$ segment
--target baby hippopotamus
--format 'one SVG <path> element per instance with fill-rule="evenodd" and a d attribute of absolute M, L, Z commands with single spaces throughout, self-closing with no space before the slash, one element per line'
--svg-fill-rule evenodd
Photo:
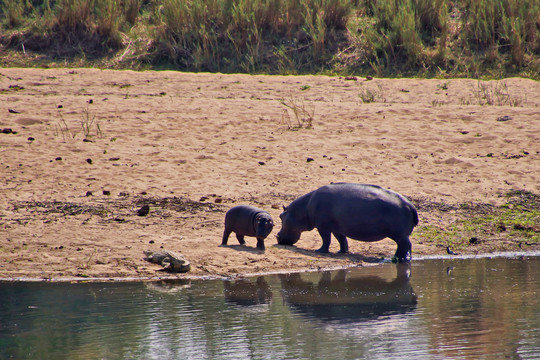
<path fill-rule="evenodd" d="M 261 250 L 265 250 L 264 240 L 272 231 L 274 224 L 272 217 L 268 212 L 252 206 L 246 205 L 239 205 L 228 210 L 225 216 L 225 227 L 223 235 L 222 245 L 226 245 L 231 232 L 235 232 L 238 240 L 241 245 L 245 244 L 244 236 L 252 236 L 257 238 L 257 248 Z"/>

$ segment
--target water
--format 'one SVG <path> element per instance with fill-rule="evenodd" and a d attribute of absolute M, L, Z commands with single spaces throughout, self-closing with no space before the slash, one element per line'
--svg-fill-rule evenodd
<path fill-rule="evenodd" d="M 475 259 L 455 258 L 427 259 L 403 266 L 392 264 L 341 271 L 267 276 L 236 281 L 206 280 L 152 283 L 0 283 L 0 359 L 332 359 L 480 359 L 484 358 L 535 359 L 540 358 L 540 256 L 520 256 Z"/>

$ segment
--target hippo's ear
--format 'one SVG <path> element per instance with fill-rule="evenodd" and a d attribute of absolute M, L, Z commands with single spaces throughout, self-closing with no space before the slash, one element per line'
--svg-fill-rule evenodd
<path fill-rule="evenodd" d="M 283 205 L 282 205 L 284 213 L 286 210 L 287 212 L 287 207 Z"/>

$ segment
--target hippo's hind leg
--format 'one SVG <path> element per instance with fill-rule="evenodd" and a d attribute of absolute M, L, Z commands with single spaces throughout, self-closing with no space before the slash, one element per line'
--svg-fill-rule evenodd
<path fill-rule="evenodd" d="M 226 228 L 225 229 L 223 235 L 222 241 L 221 245 L 223 246 L 227 245 L 228 239 L 231 232 L 232 231 Z"/>
<path fill-rule="evenodd" d="M 340 250 L 339 253 L 348 253 L 349 251 L 348 246 L 348 242 L 346 236 L 339 234 L 333 233 L 333 234 L 336 238 L 338 241 L 340 246 Z"/>
<path fill-rule="evenodd" d="M 241 245 L 245 245 L 244 235 L 236 234 L 236 237 L 237 239 Z"/>
<path fill-rule="evenodd" d="M 397 249 L 393 259 L 391 259 L 395 262 L 409 262 L 411 259 L 411 252 L 412 246 L 410 241 L 408 237 L 404 237 L 400 238 L 394 239 L 397 245 Z"/>
<path fill-rule="evenodd" d="M 319 228 L 318 231 L 321 237 L 323 242 L 322 246 L 318 249 L 317 248 L 316 252 L 323 253 L 327 253 L 329 252 L 329 248 L 331 241 L 331 232 L 326 230 L 324 230 Z"/>

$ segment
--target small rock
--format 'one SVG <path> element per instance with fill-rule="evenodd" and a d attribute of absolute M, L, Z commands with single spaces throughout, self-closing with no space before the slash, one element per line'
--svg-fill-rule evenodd
<path fill-rule="evenodd" d="M 62 159 L 62 157 L 56 157 L 55 160 L 57 161 L 61 161 Z"/>
<path fill-rule="evenodd" d="M 138 208 L 137 215 L 140 216 L 144 216 L 148 215 L 150 209 L 149 205 L 143 205 L 139 210 Z"/>
<path fill-rule="evenodd" d="M 92 196 L 93 195 L 92 191 L 87 191 L 86 193 L 86 197 Z"/>
<path fill-rule="evenodd" d="M 57 105 L 57 108 L 63 108 L 63 105 L 59 104 L 61 105 Z"/>
<path fill-rule="evenodd" d="M 29 137 L 26 139 L 30 142 L 32 142 L 36 139 L 33 137 Z"/>
<path fill-rule="evenodd" d="M 263 165 L 265 165 L 265 162 L 263 161 L 259 161 L 258 164 L 262 166 Z"/>
<path fill-rule="evenodd" d="M 2 133 L 5 134 L 12 134 L 13 132 L 14 131 L 10 128 L 4 128 L 3 130 L 2 128 Z"/>
<path fill-rule="evenodd" d="M 103 195 L 107 195 L 107 196 L 111 195 L 111 192 L 108 190 L 104 190 L 102 191 Z"/>
<path fill-rule="evenodd" d="M 501 116 L 497 118 L 497 121 L 502 122 L 512 120 L 512 117 L 507 115 L 503 115 L 505 116 Z"/>
<path fill-rule="evenodd" d="M 88 102 L 89 104 L 93 104 L 93 99 L 89 99 Z"/>
<path fill-rule="evenodd" d="M 314 161 L 314 159 L 310 157 L 308 157 L 307 160 L 308 163 Z"/>
<path fill-rule="evenodd" d="M 478 244 L 479 243 L 479 239 L 476 237 L 471 237 L 469 240 L 469 244 L 474 245 Z"/>
<path fill-rule="evenodd" d="M 366 80 L 373 80 L 373 77 L 371 76 L 366 76 Z"/>
<path fill-rule="evenodd" d="M 223 201 L 223 199 L 219 197 L 215 199 L 214 202 L 217 203 L 222 203 Z"/>
<path fill-rule="evenodd" d="M 92 164 L 93 162 L 91 158 L 87 158 L 86 161 L 88 164 Z"/>
<path fill-rule="evenodd" d="M 8 109 L 8 112 L 11 113 L 16 114 L 21 113 L 19 111 L 12 109 Z"/>

